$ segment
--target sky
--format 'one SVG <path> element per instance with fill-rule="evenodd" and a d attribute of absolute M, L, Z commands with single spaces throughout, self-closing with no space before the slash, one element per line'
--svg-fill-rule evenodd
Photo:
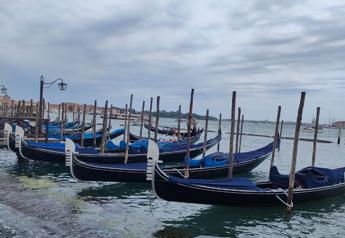
<path fill-rule="evenodd" d="M 282 105 L 282 119 L 295 121 L 301 91 L 307 91 L 303 121 L 312 122 L 317 106 L 321 107 L 321 122 L 326 123 L 330 120 L 345 120 L 344 100 L 345 84 L 345 1 L 263 0 L 258 1 L 250 0 L 215 1 L 197 0 L 192 1 L 110 0 L 87 1 L 81 0 L 47 1 L 41 0 L 0 0 L 0 83 L 7 87 L 9 95 L 16 99 L 39 99 L 39 79 L 42 74 L 47 83 L 61 77 L 68 85 L 67 91 L 59 91 L 56 85 L 44 90 L 44 95 L 47 101 L 55 103 L 66 102 L 92 103 L 96 98 L 101 105 L 107 100 L 114 105 L 122 107 L 129 102 L 130 94 L 134 94 L 134 108 L 140 110 L 143 99 L 147 106 L 150 97 L 161 96 L 161 109 L 174 110 L 181 104 L 183 111 L 187 111 L 191 88 L 195 88 L 194 111 L 203 115 L 208 108 L 212 116 L 222 112 L 225 119 L 230 117 L 232 91 L 237 91 L 237 106 L 241 107 L 246 119 L 275 120 L 278 105 Z"/>

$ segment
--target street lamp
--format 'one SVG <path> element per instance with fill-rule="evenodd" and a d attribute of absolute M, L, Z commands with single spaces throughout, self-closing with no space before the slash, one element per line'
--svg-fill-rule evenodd
<path fill-rule="evenodd" d="M 64 82 L 62 78 L 58 78 L 55 80 L 51 82 L 46 82 L 45 83 L 43 75 L 42 77 L 41 75 L 40 80 L 40 110 L 39 114 L 40 118 L 42 118 L 43 110 L 43 88 L 47 88 L 51 87 L 54 84 L 59 81 L 58 86 L 59 90 L 63 91 L 67 89 L 67 84 L 65 83 Z"/>

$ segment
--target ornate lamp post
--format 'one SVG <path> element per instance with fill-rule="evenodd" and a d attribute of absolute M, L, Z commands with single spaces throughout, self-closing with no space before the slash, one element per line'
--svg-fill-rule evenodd
<path fill-rule="evenodd" d="M 59 78 L 51 82 L 46 82 L 45 83 L 43 75 L 42 77 L 41 75 L 40 80 L 40 102 L 39 115 L 40 119 L 42 119 L 43 111 L 43 88 L 48 88 L 52 86 L 54 84 L 59 81 L 58 86 L 59 90 L 61 90 L 63 91 L 67 89 L 67 84 L 65 83 L 64 82 L 62 78 Z"/>

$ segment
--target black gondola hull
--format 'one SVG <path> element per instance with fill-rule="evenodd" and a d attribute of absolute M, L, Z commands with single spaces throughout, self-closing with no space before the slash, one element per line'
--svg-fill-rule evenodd
<path fill-rule="evenodd" d="M 154 177 L 153 185 L 156 195 L 162 199 L 169 201 L 205 204 L 216 205 L 233 206 L 256 207 L 283 206 L 282 202 L 277 197 L 277 196 L 286 202 L 286 196 L 285 192 L 279 191 L 257 191 L 235 190 L 216 188 L 212 188 L 203 186 L 187 185 L 170 182 L 165 174 L 156 169 Z M 311 201 L 321 200 L 339 195 L 344 194 L 345 190 L 345 183 L 341 183 L 339 184 L 311 189 L 295 189 L 293 196 L 293 203 L 296 204 Z"/>

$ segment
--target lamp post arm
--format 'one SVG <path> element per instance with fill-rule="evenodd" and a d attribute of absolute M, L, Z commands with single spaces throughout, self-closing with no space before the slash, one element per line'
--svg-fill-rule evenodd
<path fill-rule="evenodd" d="M 43 85 L 48 85 L 43 87 L 45 88 L 48 88 L 52 86 L 52 85 L 58 81 L 62 81 L 60 82 L 63 83 L 63 79 L 61 78 L 59 78 L 51 82 L 43 82 Z"/>

